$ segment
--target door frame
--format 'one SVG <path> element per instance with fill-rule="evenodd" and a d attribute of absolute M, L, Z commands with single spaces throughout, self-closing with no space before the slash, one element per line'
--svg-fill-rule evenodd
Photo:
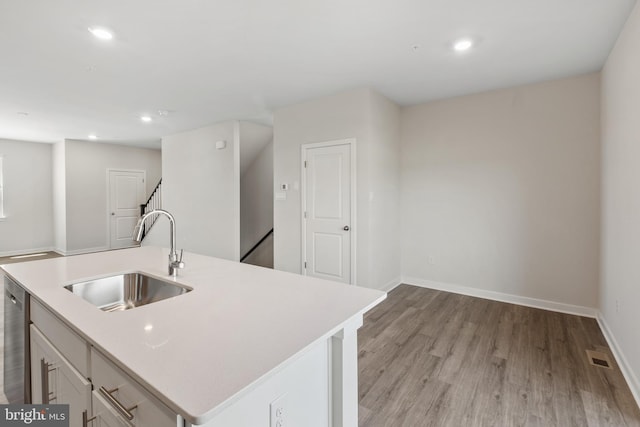
<path fill-rule="evenodd" d="M 301 184 L 301 209 L 300 213 L 301 225 L 301 247 L 300 270 L 303 275 L 307 276 L 307 270 L 305 266 L 305 262 L 307 255 L 307 245 L 306 232 L 307 226 L 304 214 L 306 210 L 306 198 L 307 194 L 306 181 L 305 162 L 307 159 L 307 153 L 309 149 L 321 148 L 340 145 L 348 145 L 350 149 L 350 216 L 350 282 L 351 286 L 356 284 L 357 246 L 357 209 L 356 160 L 356 138 L 348 138 L 337 140 L 301 144 L 301 160 L 300 164 Z"/>
<path fill-rule="evenodd" d="M 143 173 L 143 186 L 145 198 L 148 197 L 147 192 L 147 181 L 146 170 L 135 169 L 115 168 L 106 168 L 106 200 L 107 198 L 106 207 L 107 207 L 106 216 L 107 225 L 106 230 L 106 246 L 108 250 L 112 250 L 111 235 L 111 199 L 110 174 L 112 172 L 124 172 Z"/>

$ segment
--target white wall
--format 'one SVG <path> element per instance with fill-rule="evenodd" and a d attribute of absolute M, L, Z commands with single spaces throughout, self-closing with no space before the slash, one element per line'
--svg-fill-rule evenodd
<path fill-rule="evenodd" d="M 640 340 L 637 332 L 640 321 L 640 193 L 638 187 L 640 180 L 640 116 L 640 5 L 636 5 L 604 67 L 602 79 L 602 177 L 602 264 L 600 306 L 604 322 L 617 342 L 619 353 L 625 358 L 629 384 L 636 393 L 636 397 L 640 402 Z"/>
<path fill-rule="evenodd" d="M 54 235 L 53 231 L 52 190 L 51 178 L 52 174 L 52 145 L 20 141 L 0 140 L 0 156 L 4 157 L 3 166 L 4 188 L 4 211 L 6 218 L 0 221 L 0 256 L 20 254 L 43 250 L 49 250 L 53 247 Z"/>
<path fill-rule="evenodd" d="M 187 251 L 233 260 L 239 260 L 239 151 L 237 137 L 239 123 L 230 121 L 216 124 L 198 129 L 165 137 L 162 141 L 163 207 L 175 216 L 177 227 L 177 248 Z M 167 244 L 163 237 L 168 235 L 168 224 L 162 219 L 155 224 L 148 242 L 145 238 L 145 244 Z M 223 139 L 228 143 L 225 149 L 216 149 L 215 142 Z"/>
<path fill-rule="evenodd" d="M 273 228 L 273 144 L 271 141 L 260 151 L 246 171 L 240 178 L 240 252 L 241 256 L 247 253 L 267 232 Z M 241 136 L 241 145 L 246 143 Z"/>
<path fill-rule="evenodd" d="M 109 218 L 107 210 L 108 200 L 107 169 L 146 170 L 146 190 L 149 195 L 162 176 L 161 167 L 161 152 L 157 150 L 83 141 L 65 140 L 65 153 L 66 187 L 65 191 L 66 209 L 66 253 L 74 253 L 108 249 L 109 243 Z"/>
<path fill-rule="evenodd" d="M 238 137 L 241 143 L 239 148 L 240 154 L 240 176 L 244 175 L 267 144 L 272 143 L 273 139 L 273 127 L 246 121 L 237 121 L 237 127 L 239 132 Z"/>
<path fill-rule="evenodd" d="M 365 194 L 369 207 L 368 235 L 370 239 L 365 248 L 369 251 L 369 282 L 378 289 L 389 288 L 400 282 L 401 266 L 401 228 L 400 217 L 401 213 L 400 162 L 401 143 L 400 132 L 400 109 L 397 105 L 373 90 L 370 94 L 371 130 L 370 134 L 371 142 L 369 149 L 369 194 Z"/>
<path fill-rule="evenodd" d="M 54 144 L 52 148 L 52 166 L 53 210 L 54 244 L 54 248 L 62 253 L 66 253 L 67 249 L 66 207 L 66 177 L 65 142 L 61 141 Z"/>
<path fill-rule="evenodd" d="M 406 282 L 430 282 L 450 284 L 585 307 L 596 308 L 598 303 L 600 150 L 599 139 L 599 74 L 583 76 L 450 99 L 402 109 L 402 271 Z"/>
<path fill-rule="evenodd" d="M 357 235 L 357 285 L 375 288 L 383 288 L 389 284 L 390 277 L 399 277 L 400 267 L 398 257 L 384 257 L 386 252 L 397 246 L 398 235 L 387 231 L 377 234 L 382 224 L 391 225 L 392 231 L 397 221 L 393 214 L 393 207 L 384 207 L 379 204 L 395 198 L 391 191 L 398 179 L 393 156 L 387 160 L 384 156 L 393 151 L 397 125 L 392 123 L 397 114 L 392 103 L 367 89 L 359 89 L 311 101 L 277 110 L 274 115 L 274 184 L 277 189 L 281 183 L 288 183 L 287 201 L 274 201 L 274 265 L 276 269 L 301 273 L 301 206 L 299 189 L 301 168 L 300 146 L 305 143 L 329 141 L 351 138 L 356 138 L 357 222 L 354 228 Z M 389 182 L 373 177 L 381 172 L 386 177 L 391 177 Z M 378 248 L 372 248 L 374 241 Z"/>

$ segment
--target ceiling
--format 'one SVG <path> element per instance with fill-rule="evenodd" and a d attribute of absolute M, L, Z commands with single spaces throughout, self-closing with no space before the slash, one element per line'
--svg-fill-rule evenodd
<path fill-rule="evenodd" d="M 636 0 L 178 0 L 0 0 L 0 138 L 48 142 L 66 139 L 87 139 L 88 134 L 98 135 L 98 140 L 157 147 L 162 136 L 229 119 L 243 119 L 269 123 L 275 108 L 357 87 L 371 87 L 403 106 L 432 100 L 600 70 Z M 450 49 L 454 40 L 464 36 L 476 39 L 476 47 L 462 55 Z M 99 41 L 86 30 L 92 26 L 105 26 L 115 33 L 112 41 Z M 141 123 L 141 114 L 152 115 L 153 123 Z"/>

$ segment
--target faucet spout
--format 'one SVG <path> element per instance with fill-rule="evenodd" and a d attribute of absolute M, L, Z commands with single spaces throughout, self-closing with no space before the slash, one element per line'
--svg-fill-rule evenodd
<path fill-rule="evenodd" d="M 176 239 L 176 228 L 174 215 L 165 210 L 159 209 L 155 209 L 141 216 L 133 231 L 133 240 L 139 243 L 142 239 L 144 221 L 150 217 L 150 216 L 159 214 L 165 216 L 169 219 L 170 227 L 170 242 L 169 265 L 168 269 L 170 276 L 177 277 L 178 273 L 178 270 L 184 268 L 184 264 L 182 260 L 182 252 L 179 258 L 175 247 Z"/>

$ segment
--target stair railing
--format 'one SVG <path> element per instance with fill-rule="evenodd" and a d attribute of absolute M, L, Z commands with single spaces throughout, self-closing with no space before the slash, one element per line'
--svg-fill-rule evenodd
<path fill-rule="evenodd" d="M 247 253 L 243 256 L 241 257 L 240 262 L 242 262 L 258 248 L 274 231 L 273 227 L 272 229 L 267 232 Z"/>
<path fill-rule="evenodd" d="M 162 199 L 161 194 L 162 178 L 158 183 L 145 204 L 140 204 L 140 214 L 141 216 L 153 210 L 162 208 Z M 143 227 L 142 240 L 148 234 L 152 227 L 158 219 L 159 215 L 153 215 L 148 218 L 144 222 Z"/>

